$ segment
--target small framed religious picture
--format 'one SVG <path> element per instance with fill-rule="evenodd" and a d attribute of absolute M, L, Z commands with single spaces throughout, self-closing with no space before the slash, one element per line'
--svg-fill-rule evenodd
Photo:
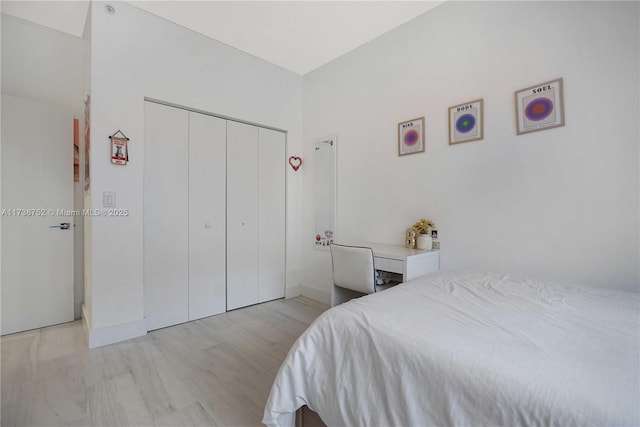
<path fill-rule="evenodd" d="M 478 99 L 457 105 L 449 108 L 449 145 L 481 140 L 483 139 L 483 120 L 484 116 L 483 107 L 483 99 Z"/>
<path fill-rule="evenodd" d="M 111 160 L 113 164 L 126 165 L 128 160 L 127 145 L 127 137 L 124 138 L 112 136 L 111 139 L 111 147 L 112 149 Z"/>
<path fill-rule="evenodd" d="M 518 135 L 563 126 L 565 125 L 564 117 L 563 86 L 563 79 L 559 78 L 554 80 L 538 84 L 515 92 L 516 123 Z"/>
<path fill-rule="evenodd" d="M 424 117 L 414 119 L 399 123 L 398 126 L 398 155 L 400 156 L 418 153 L 425 151 L 425 139 L 424 135 L 425 129 L 425 121 Z"/>

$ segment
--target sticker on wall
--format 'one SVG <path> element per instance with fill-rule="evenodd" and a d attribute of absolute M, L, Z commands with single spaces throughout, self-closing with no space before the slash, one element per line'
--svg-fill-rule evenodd
<path fill-rule="evenodd" d="M 467 142 L 475 141 L 483 139 L 483 99 L 479 99 L 454 106 L 449 108 L 449 145 Z"/>
<path fill-rule="evenodd" d="M 111 141 L 111 163 L 119 165 L 126 165 L 129 159 L 128 152 L 128 144 L 129 138 L 123 133 L 119 130 L 112 135 L 108 137 Z M 122 135 L 120 137 L 114 136 L 118 134 Z"/>
<path fill-rule="evenodd" d="M 315 237 L 315 242 L 316 246 L 329 246 L 334 243 L 333 242 L 333 231 L 331 230 L 325 230 L 323 234 L 324 235 L 318 234 Z"/>
<path fill-rule="evenodd" d="M 563 85 L 563 78 L 554 80 L 529 87 L 515 92 L 517 135 L 521 134 L 563 126 L 564 126 Z"/>
<path fill-rule="evenodd" d="M 302 164 L 302 158 L 301 158 L 297 156 L 291 156 L 290 158 L 289 156 L 288 162 L 295 172 L 296 171 L 299 169 Z"/>

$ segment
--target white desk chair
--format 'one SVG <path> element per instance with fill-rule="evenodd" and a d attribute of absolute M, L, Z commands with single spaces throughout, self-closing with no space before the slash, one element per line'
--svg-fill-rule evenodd
<path fill-rule="evenodd" d="M 332 260 L 333 278 L 332 301 L 332 307 L 352 299 L 387 288 L 380 286 L 376 286 L 374 259 L 372 248 L 364 247 L 331 244 L 330 249 Z"/>

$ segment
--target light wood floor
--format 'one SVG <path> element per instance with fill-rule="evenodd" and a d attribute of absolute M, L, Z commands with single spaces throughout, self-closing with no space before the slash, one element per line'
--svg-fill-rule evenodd
<path fill-rule="evenodd" d="M 294 341 L 327 306 L 303 297 L 275 301 L 152 332 L 143 337 L 88 351 L 81 321 L 1 337 L 1 426 L 260 426 L 263 410 L 275 374 Z"/>

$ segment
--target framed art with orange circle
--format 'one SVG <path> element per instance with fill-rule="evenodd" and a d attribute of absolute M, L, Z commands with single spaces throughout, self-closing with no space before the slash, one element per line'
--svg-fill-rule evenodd
<path fill-rule="evenodd" d="M 565 125 L 564 116 L 563 85 L 563 79 L 560 78 L 532 86 L 515 92 L 516 123 L 517 135 L 558 127 Z"/>
<path fill-rule="evenodd" d="M 400 123 L 398 125 L 398 155 L 400 156 L 419 153 L 425 151 L 425 117 L 421 117 Z"/>

